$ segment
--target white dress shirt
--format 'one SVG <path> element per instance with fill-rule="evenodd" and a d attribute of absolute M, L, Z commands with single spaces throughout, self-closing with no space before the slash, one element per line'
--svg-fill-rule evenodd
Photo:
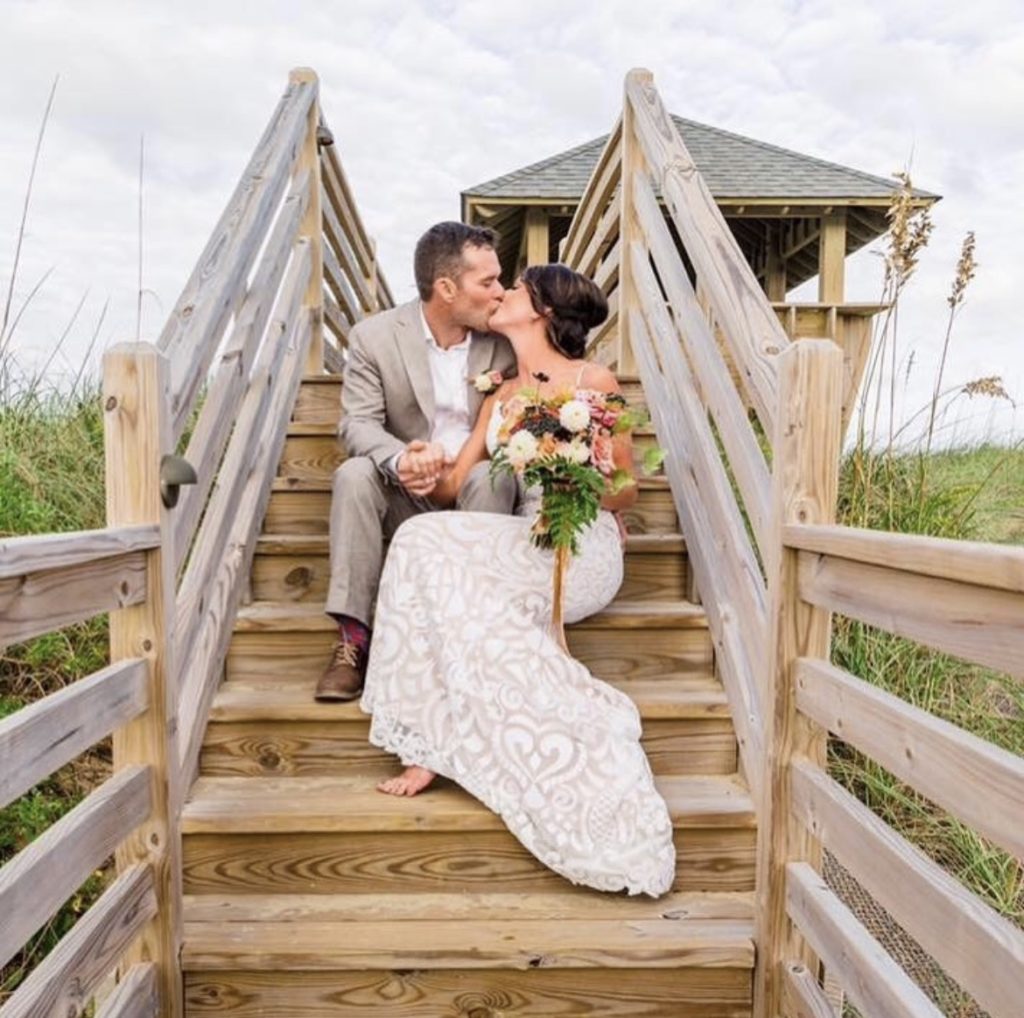
<path fill-rule="evenodd" d="M 441 444 L 452 459 L 456 457 L 472 430 L 469 414 L 468 397 L 468 357 L 471 341 L 471 333 L 467 331 L 465 338 L 460 342 L 445 349 L 438 344 L 430 330 L 421 305 L 420 314 L 424 337 L 428 345 L 428 357 L 434 393 L 435 414 L 431 429 L 430 440 Z"/>

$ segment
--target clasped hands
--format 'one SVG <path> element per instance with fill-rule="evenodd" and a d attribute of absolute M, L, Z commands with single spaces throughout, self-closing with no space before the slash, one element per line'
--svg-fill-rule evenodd
<path fill-rule="evenodd" d="M 422 497 L 429 496 L 448 469 L 455 463 L 439 442 L 428 443 L 421 440 L 413 440 L 407 445 L 406 449 L 399 457 L 396 464 L 396 470 L 399 482 L 409 494 Z"/>

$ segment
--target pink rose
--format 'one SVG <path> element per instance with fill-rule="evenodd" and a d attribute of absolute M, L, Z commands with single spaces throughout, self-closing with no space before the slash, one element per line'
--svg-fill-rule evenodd
<path fill-rule="evenodd" d="M 614 471 L 613 450 L 613 442 L 609 435 L 599 434 L 594 437 L 591 448 L 591 458 L 594 465 L 603 475 L 608 476 Z"/>

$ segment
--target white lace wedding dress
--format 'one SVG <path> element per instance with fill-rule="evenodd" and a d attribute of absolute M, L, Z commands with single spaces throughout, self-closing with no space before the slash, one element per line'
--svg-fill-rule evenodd
<path fill-rule="evenodd" d="M 404 522 L 393 537 L 381 579 L 362 710 L 373 715 L 369 741 L 401 758 L 454 780 L 501 817 L 510 830 L 535 857 L 570 881 L 600 889 L 658 896 L 671 888 L 676 870 L 671 821 L 640 743 L 640 718 L 632 701 L 564 652 L 551 634 L 553 552 L 537 549 L 528 538 L 540 497 L 528 491 L 514 516 L 461 512 L 424 513 Z M 569 623 L 606 607 L 622 583 L 623 557 L 615 516 L 603 511 L 581 538 L 580 554 L 571 560 L 565 583 L 564 612 Z M 500 413 L 496 406 L 488 434 L 488 449 L 493 452 Z"/>

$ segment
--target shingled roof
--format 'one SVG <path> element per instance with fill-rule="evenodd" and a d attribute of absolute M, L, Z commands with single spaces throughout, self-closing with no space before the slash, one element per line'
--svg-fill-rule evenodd
<path fill-rule="evenodd" d="M 714 198 L 886 199 L 893 193 L 894 181 L 676 116 L 672 118 Z M 465 190 L 462 195 L 475 198 L 579 200 L 607 139 L 607 135 Z M 917 188 L 914 195 L 926 199 L 939 197 Z"/>

